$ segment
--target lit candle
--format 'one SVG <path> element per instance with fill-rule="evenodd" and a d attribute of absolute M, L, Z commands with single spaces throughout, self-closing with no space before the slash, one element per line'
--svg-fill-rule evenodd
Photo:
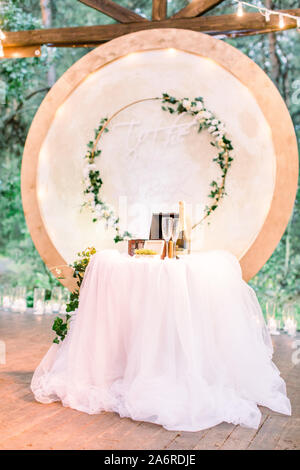
<path fill-rule="evenodd" d="M 271 335 L 277 335 L 280 333 L 277 330 L 277 322 L 275 318 L 275 317 L 270 316 L 268 319 L 268 328 Z"/>
<path fill-rule="evenodd" d="M 9 310 L 11 304 L 10 299 L 10 297 L 8 296 L 4 296 L 3 299 L 3 306 L 5 310 Z"/>
<path fill-rule="evenodd" d="M 15 299 L 12 304 L 11 307 L 11 311 L 14 312 L 18 312 L 18 299 Z"/>
<path fill-rule="evenodd" d="M 52 304 L 51 302 L 47 302 L 45 308 L 45 313 L 47 314 L 51 314 L 52 312 Z"/>
<path fill-rule="evenodd" d="M 25 313 L 27 309 L 27 303 L 25 299 L 19 299 L 19 307 L 18 311 L 21 313 Z"/>
<path fill-rule="evenodd" d="M 60 308 L 60 304 L 56 302 L 52 304 L 52 312 L 54 313 L 58 313 Z"/>
<path fill-rule="evenodd" d="M 61 304 L 61 306 L 59 312 L 61 314 L 65 314 L 66 312 L 66 304 Z"/>
<path fill-rule="evenodd" d="M 42 301 L 41 300 L 37 300 L 35 307 L 34 314 L 39 315 L 43 314 L 44 312 L 44 305 Z"/>
<path fill-rule="evenodd" d="M 297 324 L 294 318 L 290 317 L 288 317 L 286 321 L 285 329 L 286 329 L 288 335 L 293 336 L 295 336 L 297 329 Z"/>

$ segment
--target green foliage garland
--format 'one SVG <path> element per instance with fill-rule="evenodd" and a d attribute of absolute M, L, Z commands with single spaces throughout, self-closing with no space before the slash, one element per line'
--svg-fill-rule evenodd
<path fill-rule="evenodd" d="M 65 320 L 60 317 L 56 317 L 53 324 L 52 329 L 56 334 L 56 338 L 52 341 L 57 344 L 64 340 L 67 334 L 72 316 L 71 312 L 73 312 L 78 308 L 79 302 L 79 295 L 80 289 L 84 276 L 85 271 L 90 261 L 91 256 L 96 253 L 96 249 L 94 247 L 90 247 L 85 250 L 78 253 L 78 259 L 71 266 L 73 269 L 73 277 L 76 278 L 78 287 L 75 291 L 70 294 L 70 299 L 66 307 L 66 311 Z"/>
<path fill-rule="evenodd" d="M 217 208 L 221 199 L 225 194 L 225 183 L 227 174 L 233 160 L 231 152 L 233 148 L 231 140 L 226 136 L 224 126 L 218 118 L 210 111 L 206 108 L 202 97 L 197 97 L 191 100 L 187 98 L 178 99 L 164 92 L 162 97 L 149 99 L 158 100 L 162 101 L 162 110 L 172 114 L 174 113 L 179 115 L 184 113 L 191 116 L 195 119 L 199 132 L 205 129 L 212 135 L 213 139 L 210 143 L 218 150 L 218 155 L 213 160 L 218 165 L 221 170 L 221 182 L 214 180 L 210 183 L 211 190 L 207 197 L 212 198 L 212 204 L 205 206 L 204 215 L 201 220 L 194 224 L 193 229 L 197 226 Z M 130 233 L 126 231 L 121 235 L 119 225 L 119 218 L 114 214 L 114 209 L 107 204 L 100 196 L 100 192 L 103 182 L 101 178 L 100 173 L 95 163 L 95 158 L 100 156 L 101 150 L 97 149 L 97 144 L 102 134 L 109 131 L 107 126 L 112 118 L 105 118 L 101 119 L 99 127 L 95 130 L 95 138 L 88 143 L 88 148 L 85 157 L 85 164 L 83 172 L 84 194 L 85 201 L 83 206 L 88 206 L 91 210 L 93 214 L 93 222 L 100 220 L 105 220 L 107 226 L 112 226 L 116 231 L 116 235 L 114 239 L 115 243 L 131 237 Z M 116 113 L 116 114 L 131 105 L 131 103 Z"/>
<path fill-rule="evenodd" d="M 84 158 L 85 160 L 85 165 L 83 170 L 84 178 L 83 182 L 84 186 L 84 195 L 85 201 L 83 205 L 89 207 L 93 214 L 93 222 L 96 222 L 100 220 L 105 220 L 106 224 L 106 227 L 110 226 L 114 228 L 116 232 L 114 239 L 115 243 L 122 241 L 131 237 L 131 235 L 128 231 L 120 232 L 119 223 L 119 217 L 114 214 L 114 209 L 105 202 L 100 196 L 100 190 L 103 183 L 99 171 L 93 161 L 101 154 L 101 150 L 93 150 L 97 138 L 100 132 L 108 132 L 109 130 L 105 125 L 108 119 L 106 118 L 101 119 L 99 127 L 95 131 L 95 139 L 90 141 L 87 145 L 87 151 Z"/>
<path fill-rule="evenodd" d="M 197 97 L 192 100 L 188 98 L 178 99 L 164 92 L 162 99 L 163 104 L 162 109 L 172 114 L 174 113 L 179 114 L 185 113 L 193 117 L 196 121 L 198 125 L 198 133 L 205 129 L 212 135 L 213 139 L 210 144 L 218 150 L 218 155 L 213 160 L 221 168 L 221 183 L 214 180 L 210 183 L 211 190 L 207 196 L 213 200 L 211 204 L 205 206 L 204 215 L 201 220 L 194 224 L 192 228 L 196 227 L 218 207 L 220 200 L 226 194 L 225 189 L 225 183 L 227 174 L 233 160 L 232 152 L 233 148 L 231 140 L 226 137 L 224 126 L 218 118 L 210 111 L 206 108 L 202 97 Z"/>

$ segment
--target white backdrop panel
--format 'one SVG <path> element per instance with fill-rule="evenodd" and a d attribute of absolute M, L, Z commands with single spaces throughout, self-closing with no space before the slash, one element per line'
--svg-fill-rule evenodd
<path fill-rule="evenodd" d="M 56 114 L 40 152 L 37 183 L 40 208 L 47 231 L 57 249 L 69 263 L 74 259 L 76 252 L 92 245 L 99 249 L 114 246 L 112 230 L 107 231 L 102 223 L 93 223 L 91 213 L 86 209 L 80 210 L 83 199 L 81 186 L 83 162 L 87 142 L 92 138 L 101 118 L 108 117 L 128 103 L 143 98 L 159 96 L 165 91 L 178 97 L 203 97 L 208 108 L 220 118 L 233 142 L 235 158 L 227 180 L 227 195 L 215 213 L 193 233 L 193 250 L 224 248 L 241 258 L 258 234 L 264 222 L 272 200 L 275 178 L 275 157 L 270 128 L 252 94 L 238 79 L 211 59 L 171 49 L 130 54 L 105 66 L 87 77 L 71 94 Z M 102 194 L 107 202 L 114 205 L 120 216 L 122 227 L 127 228 L 140 237 L 148 237 L 151 214 L 155 211 L 176 210 L 178 201 L 183 198 L 188 204 L 193 222 L 200 219 L 208 199 L 209 183 L 220 174 L 220 170 L 212 160 L 217 153 L 210 143 L 210 135 L 205 131 L 198 135 L 188 116 L 182 118 L 162 112 L 159 102 L 146 102 L 127 109 L 111 123 L 110 130 L 100 141 L 101 155 L 97 162 L 103 179 Z"/>

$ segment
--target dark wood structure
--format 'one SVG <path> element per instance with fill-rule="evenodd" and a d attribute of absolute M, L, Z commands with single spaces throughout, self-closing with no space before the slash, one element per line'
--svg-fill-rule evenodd
<path fill-rule="evenodd" d="M 116 20 L 117 24 L 90 26 L 46 29 L 11 32 L 7 32 L 3 44 L 5 57 L 16 57 L 27 56 L 30 49 L 33 55 L 37 54 L 41 45 L 60 47 L 94 47 L 111 40 L 122 35 L 143 30 L 159 28 L 179 28 L 202 32 L 223 38 L 268 33 L 297 27 L 296 21 L 291 18 L 285 18 L 284 28 L 280 28 L 278 21 L 278 15 L 271 15 L 270 21 L 267 22 L 261 13 L 245 13 L 241 18 L 234 14 L 211 16 L 202 16 L 224 0 L 194 0 L 170 18 L 167 17 L 167 0 L 152 0 L 152 20 L 150 21 L 136 13 L 110 0 L 78 0 L 82 3 Z M 280 12 L 300 16 L 300 8 L 291 10 L 280 10 Z M 27 50 L 27 55 L 21 54 Z"/>

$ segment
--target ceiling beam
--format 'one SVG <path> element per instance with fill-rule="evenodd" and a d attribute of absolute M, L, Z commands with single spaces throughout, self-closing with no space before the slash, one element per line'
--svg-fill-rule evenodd
<path fill-rule="evenodd" d="M 166 19 L 167 15 L 167 0 L 152 0 L 152 20 L 154 21 L 158 21 Z"/>
<path fill-rule="evenodd" d="M 145 22 L 149 20 L 128 9 L 123 7 L 120 5 L 110 0 L 78 0 L 82 3 L 90 7 L 107 15 L 121 23 L 140 22 L 138 21 Z"/>
<path fill-rule="evenodd" d="M 179 11 L 170 18 L 189 18 L 198 16 L 203 14 L 212 9 L 216 6 L 224 1 L 225 0 L 192 0 L 188 5 Z"/>
<path fill-rule="evenodd" d="M 45 44 L 49 46 L 66 47 L 74 46 L 81 47 L 89 46 L 92 47 L 126 34 L 143 30 L 149 30 L 158 28 L 158 22 L 148 22 L 141 23 L 119 24 L 79 27 L 32 30 L 5 33 L 6 37 L 3 42 L 3 47 L 30 46 L 39 46 Z M 264 17 L 259 13 L 245 13 L 243 17 L 239 17 L 235 14 L 228 15 L 210 16 L 185 19 L 170 19 L 159 21 L 159 28 L 176 28 L 204 32 L 211 35 L 232 35 L 232 33 L 254 34 L 258 32 L 262 34 L 277 31 L 282 31 L 278 25 L 278 17 L 274 15 L 271 16 L 270 22 L 266 23 Z M 289 29 L 296 28 L 296 22 L 292 19 L 286 18 L 284 29 Z M 291 10 L 280 10 L 283 12 L 298 16 L 300 16 L 300 8 Z"/>

